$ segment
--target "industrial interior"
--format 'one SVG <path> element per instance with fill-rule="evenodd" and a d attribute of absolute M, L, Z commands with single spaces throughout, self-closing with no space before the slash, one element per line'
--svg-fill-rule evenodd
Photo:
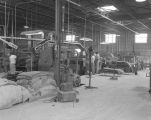
<path fill-rule="evenodd" d="M 0 120 L 87 120 L 151 120 L 151 33 L 151 0 L 0 0 Z"/>

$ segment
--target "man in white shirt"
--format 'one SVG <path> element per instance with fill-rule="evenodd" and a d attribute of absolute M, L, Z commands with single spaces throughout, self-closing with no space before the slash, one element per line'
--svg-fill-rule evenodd
<path fill-rule="evenodd" d="M 95 62 L 94 64 L 95 58 L 95 54 L 93 53 L 91 57 L 91 63 L 92 73 L 95 74 Z"/>
<path fill-rule="evenodd" d="M 96 52 L 95 59 L 94 63 L 95 61 L 95 73 L 98 73 L 100 68 L 99 64 L 100 62 L 100 56 L 98 52 Z"/>
<path fill-rule="evenodd" d="M 16 57 L 17 59 L 16 55 L 12 54 L 9 56 L 10 68 L 10 74 L 15 74 L 16 70 Z"/>

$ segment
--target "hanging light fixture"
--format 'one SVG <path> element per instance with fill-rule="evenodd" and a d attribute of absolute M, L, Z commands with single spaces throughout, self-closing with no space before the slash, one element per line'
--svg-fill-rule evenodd
<path fill-rule="evenodd" d="M 30 26 L 26 25 L 25 24 L 24 29 L 28 29 L 29 27 Z"/>
<path fill-rule="evenodd" d="M 136 2 L 145 2 L 147 0 L 136 0 Z"/>

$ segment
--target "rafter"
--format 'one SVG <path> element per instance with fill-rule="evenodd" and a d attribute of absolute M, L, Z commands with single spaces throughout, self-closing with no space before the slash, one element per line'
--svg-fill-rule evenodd
<path fill-rule="evenodd" d="M 143 26 L 148 29 L 151 30 L 151 28 L 150 28 L 141 21 L 137 19 L 136 12 L 133 10 L 128 6 L 123 2 L 125 1 L 121 2 L 121 0 L 113 0 L 114 2 L 113 1 L 114 6 L 118 8 L 119 10 L 125 14 L 129 15 L 131 18 L 135 20 Z"/>

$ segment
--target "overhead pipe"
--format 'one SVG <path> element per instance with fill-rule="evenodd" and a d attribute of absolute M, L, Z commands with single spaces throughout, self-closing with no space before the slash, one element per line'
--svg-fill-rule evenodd
<path fill-rule="evenodd" d="M 11 37 L 7 36 L 0 36 L 0 38 L 6 39 L 10 39 L 23 40 L 36 41 L 44 41 L 45 39 L 32 38 L 27 38 L 19 37 L 15 37 L 9 36 Z"/>

